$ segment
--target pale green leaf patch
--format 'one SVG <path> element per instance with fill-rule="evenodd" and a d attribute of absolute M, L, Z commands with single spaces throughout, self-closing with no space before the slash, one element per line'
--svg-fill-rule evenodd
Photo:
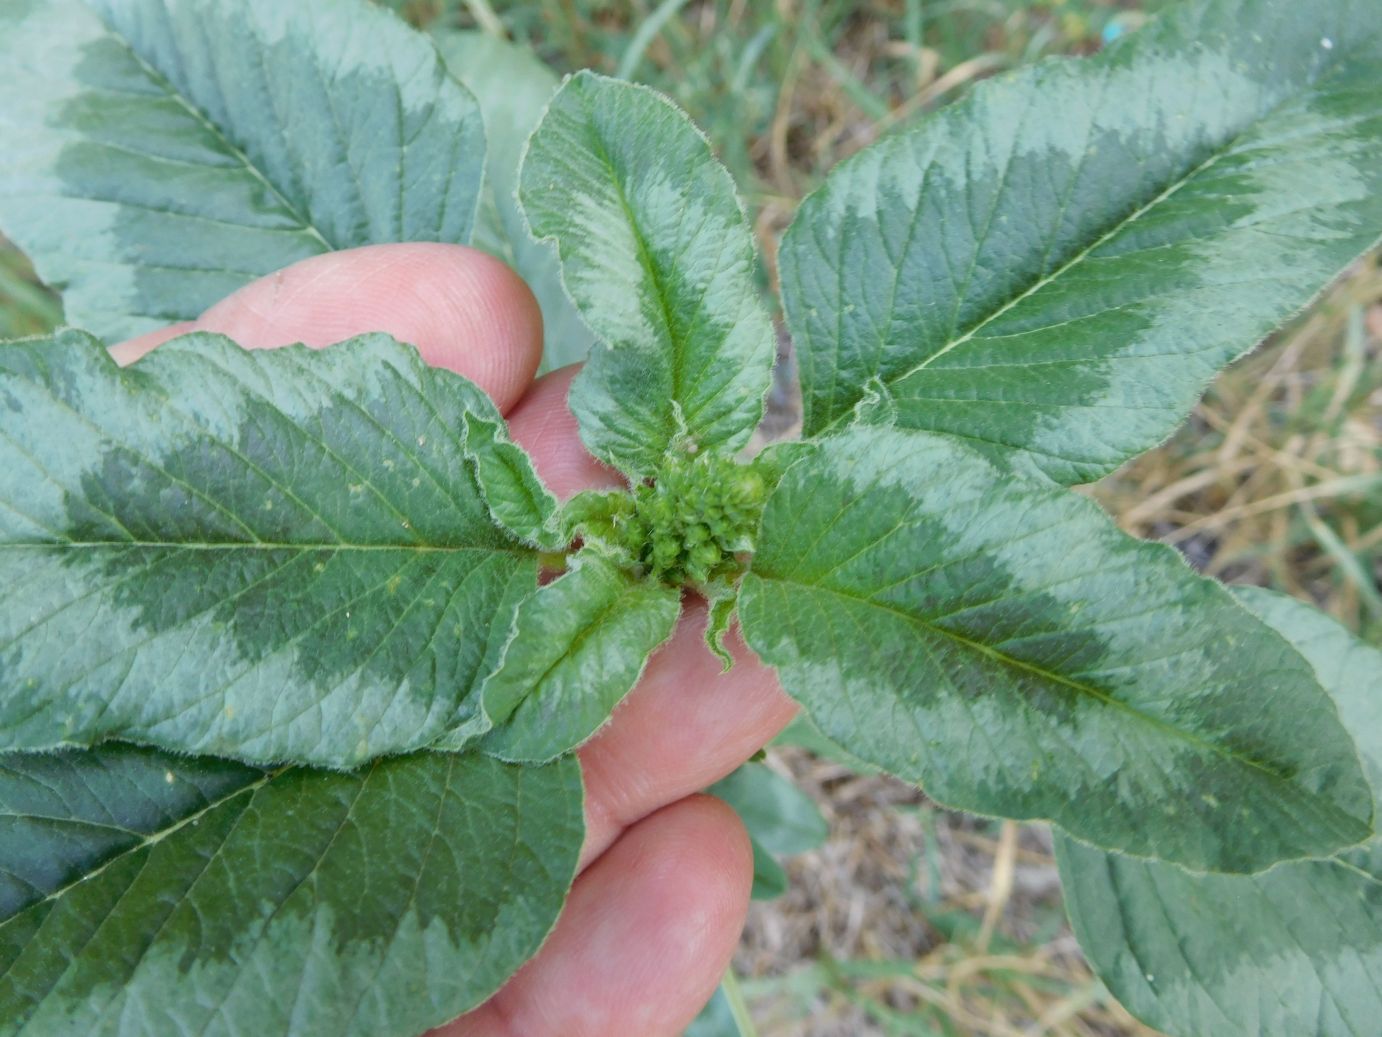
<path fill-rule="evenodd" d="M 584 834 L 581 777 L 573 759 L 540 768 L 508 766 L 481 755 L 422 753 L 378 761 L 351 775 L 284 767 L 269 771 L 206 758 L 190 758 L 112 744 L 92 750 L 0 756 L 0 1035 L 78 1034 L 93 1037 L 178 1033 L 299 1037 L 420 1033 L 484 1002 L 536 950 L 554 924 L 575 872 Z"/>
<path fill-rule="evenodd" d="M 489 727 L 475 691 L 507 637 L 514 604 L 536 586 L 536 554 L 493 523 L 465 455 L 466 418 L 499 423 L 494 404 L 472 382 L 424 364 L 415 350 L 382 335 L 365 336 L 318 352 L 301 347 L 246 352 L 220 336 L 197 334 L 167 344 L 129 368 L 118 368 L 99 342 L 80 332 L 0 346 L 0 586 L 0 749 L 39 749 L 119 738 L 260 762 L 291 761 L 346 768 L 381 754 L 421 747 L 448 733 L 462 742 Z"/>
<path fill-rule="evenodd" d="M 1065 838 L 1057 839 L 1057 855 L 1072 923 L 1093 968 L 1118 998 L 1140 1019 L 1177 1037 L 1211 1034 L 1239 1037 L 1371 1037 L 1382 1012 L 1382 840 L 1376 839 L 1327 860 L 1290 862 L 1253 877 L 1197 875 L 1172 866 L 1103 853 Z M 1303 602 L 1257 588 L 1239 588 L 1238 597 L 1303 653 L 1336 703 L 1346 727 L 1357 737 L 1378 805 L 1382 809 L 1382 654 Z"/>
<path fill-rule="evenodd" d="M 775 353 L 773 329 L 756 287 L 753 237 L 728 173 L 714 157 L 705 136 L 672 103 L 651 90 L 584 72 L 565 80 L 530 139 L 519 174 L 519 202 L 536 238 L 556 241 L 565 288 L 598 340 L 585 369 L 572 386 L 570 403 L 580 422 L 582 438 L 595 456 L 633 476 L 650 475 L 673 447 L 732 452 L 743 445 L 760 419 Z"/>
<path fill-rule="evenodd" d="M 7 0 L 0 11 L 0 228 L 30 256 L 43 280 L 62 291 L 67 319 L 113 341 L 196 316 L 236 288 L 311 255 L 363 245 L 404 241 L 469 242 L 481 191 L 485 148 L 481 114 L 473 98 L 448 72 L 429 41 L 371 3 L 318 0 Z"/>
<path fill-rule="evenodd" d="M 862 758 L 919 784 L 940 803 L 984 814 L 1053 820 L 1090 843 L 1209 870 L 1254 872 L 1281 860 L 1329 853 L 1371 834 L 1373 800 L 1346 730 L 1308 665 L 1287 642 L 1237 604 L 1219 584 L 1195 576 L 1174 551 L 1121 534 L 1095 504 L 1054 485 L 1001 470 L 952 438 L 927 433 L 862 428 L 823 440 L 812 455 L 791 466 L 766 504 L 757 551 L 740 593 L 740 614 L 746 638 L 830 739 Z"/>
<path fill-rule="evenodd" d="M 558 551 L 570 541 L 561 534 L 557 500 L 541 481 L 526 453 L 509 439 L 505 423 L 497 415 L 485 416 L 468 412 L 464 417 L 466 453 L 475 466 L 476 479 L 493 521 L 512 536 L 544 551 Z"/>
<path fill-rule="evenodd" d="M 966 98 L 842 164 L 800 208 L 779 252 L 783 300 L 800 363 L 807 437 L 849 424 L 867 396 L 900 426 L 946 432 L 998 456 L 1016 452 L 1062 483 L 1089 482 L 1164 439 L 1182 421 L 1212 375 L 1302 307 L 1348 263 L 1378 241 L 1382 218 L 1382 39 L 1374 0 L 1211 0 L 1180 5 L 1092 60 L 1051 60 L 977 85 Z"/>
<path fill-rule="evenodd" d="M 512 637 L 495 672 L 486 679 L 482 692 L 485 709 L 497 725 L 479 744 L 484 751 L 512 762 L 543 762 L 575 749 L 598 731 L 637 682 L 650 655 L 671 636 L 681 609 L 678 589 L 634 577 L 595 552 L 576 555 L 568 571 L 524 601 L 517 610 Z"/>

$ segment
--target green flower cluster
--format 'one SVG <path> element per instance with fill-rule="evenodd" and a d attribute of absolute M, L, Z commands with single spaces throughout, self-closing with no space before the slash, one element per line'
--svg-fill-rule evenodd
<path fill-rule="evenodd" d="M 621 562 L 667 584 L 704 587 L 735 578 L 743 568 L 741 556 L 751 552 L 768 485 L 760 472 L 721 454 L 707 452 L 699 455 L 669 456 L 659 472 L 657 480 L 637 486 L 631 493 L 591 494 L 572 502 L 571 514 L 579 536 L 615 555 Z"/>

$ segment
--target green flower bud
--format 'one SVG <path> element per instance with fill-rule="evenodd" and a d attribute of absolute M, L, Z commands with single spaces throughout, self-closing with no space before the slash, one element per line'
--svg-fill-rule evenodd
<path fill-rule="evenodd" d="M 669 454 L 654 482 L 639 484 L 626 494 L 592 494 L 573 511 L 586 541 L 599 541 L 641 573 L 674 586 L 688 584 L 697 585 L 736 580 L 744 565 L 738 556 L 751 551 L 767 485 L 760 473 L 712 450 L 687 454 Z"/>

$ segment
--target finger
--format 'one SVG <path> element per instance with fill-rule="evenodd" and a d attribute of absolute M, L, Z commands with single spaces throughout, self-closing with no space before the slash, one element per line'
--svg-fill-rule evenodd
<path fill-rule="evenodd" d="M 434 1037 L 604 1037 L 611 1035 L 677 1037 L 712 994 L 733 953 L 746 915 L 752 878 L 752 853 L 741 823 L 731 809 L 711 797 L 695 797 L 665 808 L 630 830 L 577 881 L 555 932 L 536 958 L 485 1006 L 438 1032 Z"/>
<path fill-rule="evenodd" d="M 704 645 L 705 606 L 690 600 L 672 640 L 653 656 L 640 684 L 614 714 L 610 725 L 580 752 L 587 790 L 587 839 L 582 858 L 588 862 L 610 845 L 626 827 L 665 805 L 709 785 L 734 769 L 782 729 L 796 712 L 796 705 L 783 694 L 773 672 L 755 658 L 735 631 L 726 641 L 736 663 L 727 675 Z M 531 454 L 538 472 L 556 494 L 563 497 L 593 485 L 620 485 L 615 472 L 598 464 L 582 447 L 565 396 L 575 369 L 567 368 L 540 379 L 509 415 L 511 434 Z"/>
<path fill-rule="evenodd" d="M 782 691 L 774 673 L 750 652 L 735 629 L 725 642 L 736 662 L 728 673 L 721 673 L 721 663 L 704 645 L 705 604 L 697 600 L 689 601 L 672 640 L 653 656 L 638 686 L 617 709 L 609 725 L 579 752 L 586 788 L 587 835 L 581 859 L 593 860 L 627 828 L 658 808 L 708 786 L 732 771 L 770 740 L 792 719 L 798 708 Z"/>
<path fill-rule="evenodd" d="M 577 421 L 566 403 L 571 382 L 581 369 L 577 365 L 560 369 L 537 380 L 526 395 L 508 415 L 511 437 L 529 453 L 540 477 L 557 496 L 564 499 L 581 490 L 595 488 L 613 488 L 626 485 L 618 473 L 600 463 L 586 451 L 580 439 Z"/>
<path fill-rule="evenodd" d="M 314 256 L 243 287 L 202 314 L 196 321 L 155 332 L 116 346 L 111 352 L 125 364 L 175 335 L 195 330 L 223 333 L 248 348 L 268 348 L 300 341 L 317 348 L 371 331 L 382 331 L 416 346 L 427 363 L 463 374 L 481 386 L 505 410 L 529 387 L 542 353 L 542 323 L 539 308 L 525 283 L 502 262 L 470 248 L 447 244 L 413 243 L 366 247 Z"/>
<path fill-rule="evenodd" d="M 117 361 L 122 364 L 130 363 L 171 339 L 196 330 L 196 323 L 192 321 L 183 321 L 142 335 L 113 346 L 110 351 Z"/>

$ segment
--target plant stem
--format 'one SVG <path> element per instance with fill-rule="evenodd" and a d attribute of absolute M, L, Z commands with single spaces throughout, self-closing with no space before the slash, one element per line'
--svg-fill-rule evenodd
<path fill-rule="evenodd" d="M 754 1024 L 746 1001 L 732 966 L 726 972 L 722 980 L 722 985 L 731 1014 L 741 1037 L 758 1037 L 758 1032 Z"/>
<path fill-rule="evenodd" d="M 485 32 L 500 39 L 508 39 L 508 33 L 503 23 L 488 0 L 464 0 L 464 4 L 479 27 Z"/>

